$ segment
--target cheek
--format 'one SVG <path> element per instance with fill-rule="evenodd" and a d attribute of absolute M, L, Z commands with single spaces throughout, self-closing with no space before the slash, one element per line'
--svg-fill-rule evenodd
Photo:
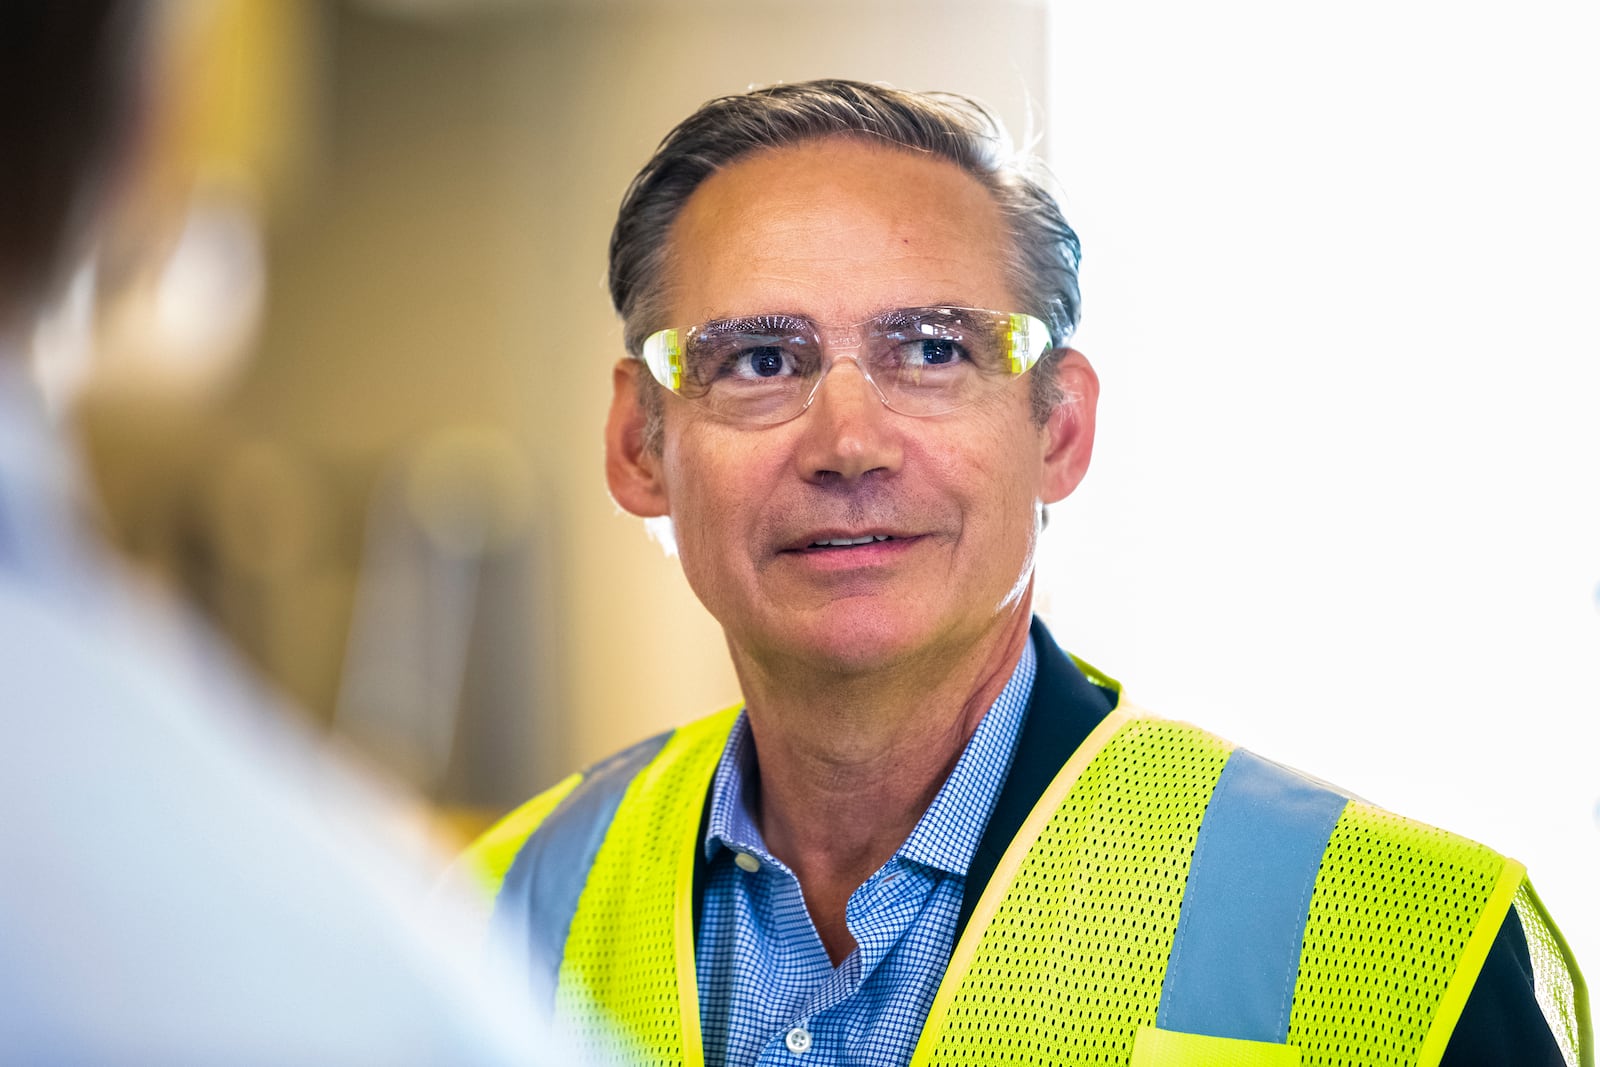
<path fill-rule="evenodd" d="M 990 575 L 992 581 L 1009 585 L 1030 568 L 1037 539 L 1037 503 L 1043 482 L 1042 433 L 1025 419 L 1019 426 L 1016 412 L 1006 411 L 974 422 L 959 451 L 945 454 L 941 461 L 954 485 L 963 486 L 966 551 L 975 567 Z"/>
<path fill-rule="evenodd" d="M 728 584 L 733 555 L 726 540 L 731 524 L 717 519 L 714 507 L 700 498 L 697 485 L 693 488 L 684 487 L 672 500 L 671 512 L 678 559 L 685 579 L 697 598 L 716 616 L 724 598 L 720 593 Z"/>
<path fill-rule="evenodd" d="M 663 457 L 668 491 L 668 506 L 678 544 L 680 557 L 687 568 L 703 549 L 706 538 L 716 525 L 707 518 L 714 509 L 707 497 L 708 482 L 703 462 L 679 447 L 669 443 L 664 451 Z"/>
<path fill-rule="evenodd" d="M 955 441 L 929 447 L 928 458 L 949 484 L 964 486 L 964 494 L 983 503 L 985 513 L 980 517 L 992 523 L 1009 527 L 1019 514 L 1029 520 L 1042 487 L 1043 469 L 1043 433 L 1012 406 L 977 411 Z"/>
<path fill-rule="evenodd" d="M 676 536 L 680 560 L 691 585 L 704 596 L 734 568 L 741 566 L 740 546 L 748 542 L 759 516 L 750 512 L 768 495 L 760 488 L 762 475 L 746 442 L 715 434 L 668 431 L 662 461 L 668 488 L 668 505 Z"/>

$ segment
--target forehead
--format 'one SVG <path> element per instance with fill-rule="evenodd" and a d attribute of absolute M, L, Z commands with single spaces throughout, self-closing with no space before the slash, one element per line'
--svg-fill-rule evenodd
<path fill-rule="evenodd" d="M 835 138 L 754 152 L 715 172 L 694 191 L 671 229 L 668 254 L 669 304 L 676 324 L 763 311 L 801 313 L 826 322 L 854 322 L 891 307 L 949 303 L 1013 310 L 1016 300 L 1006 271 L 1009 243 L 999 209 L 988 190 L 955 164 L 938 157 L 851 138 Z"/>

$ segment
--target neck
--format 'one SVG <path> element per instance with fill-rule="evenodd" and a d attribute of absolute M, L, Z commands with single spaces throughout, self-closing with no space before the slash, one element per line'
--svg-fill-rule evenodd
<path fill-rule="evenodd" d="M 844 925 L 844 906 L 851 892 L 888 861 L 913 830 L 950 773 L 987 710 L 1008 683 L 1028 639 L 1030 597 L 1023 597 L 986 638 L 958 657 L 944 657 L 939 664 L 906 663 L 865 675 L 844 676 L 825 668 L 795 676 L 793 669 L 777 674 L 735 654 L 760 766 L 756 817 L 769 850 L 796 871 L 820 934 L 836 964 L 854 945 Z"/>

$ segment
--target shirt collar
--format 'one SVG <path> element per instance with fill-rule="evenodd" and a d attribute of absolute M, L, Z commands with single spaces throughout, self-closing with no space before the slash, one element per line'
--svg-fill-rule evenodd
<path fill-rule="evenodd" d="M 708 861 L 721 848 L 768 856 L 762 835 L 750 812 L 748 789 L 757 779 L 758 769 L 753 739 L 748 720 L 748 709 L 740 711 L 714 775 L 704 848 Z"/>
<path fill-rule="evenodd" d="M 897 850 L 896 857 L 958 875 L 966 874 L 1010 768 L 1035 679 L 1037 656 L 1030 637 L 1007 684 L 985 714 L 943 786 L 906 841 Z M 721 849 L 748 852 L 772 861 L 751 811 L 749 793 L 758 776 L 758 761 L 746 711 L 740 712 L 715 772 L 709 804 L 707 831 L 702 847 L 708 861 Z"/>

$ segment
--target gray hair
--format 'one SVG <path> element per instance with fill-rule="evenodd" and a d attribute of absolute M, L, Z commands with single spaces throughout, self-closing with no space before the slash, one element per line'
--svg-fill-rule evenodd
<path fill-rule="evenodd" d="M 959 166 L 987 189 L 1002 212 L 1015 254 L 1008 271 L 1023 308 L 1047 322 L 1054 346 L 1064 346 L 1081 316 L 1078 276 L 1081 244 L 1046 185 L 1047 177 L 1038 161 L 1015 150 L 1002 123 L 976 101 L 954 94 L 909 92 L 861 82 L 831 79 L 773 86 L 710 100 L 670 132 L 626 191 L 611 239 L 609 280 L 613 304 L 623 321 L 627 350 L 637 358 L 649 333 L 672 324 L 663 321 L 669 232 L 698 184 L 722 167 L 754 151 L 838 136 L 860 137 L 945 159 Z M 1032 382 L 1034 417 L 1041 425 L 1060 398 L 1056 378 L 1049 370 L 1059 356 L 1055 351 L 1036 367 Z"/>

